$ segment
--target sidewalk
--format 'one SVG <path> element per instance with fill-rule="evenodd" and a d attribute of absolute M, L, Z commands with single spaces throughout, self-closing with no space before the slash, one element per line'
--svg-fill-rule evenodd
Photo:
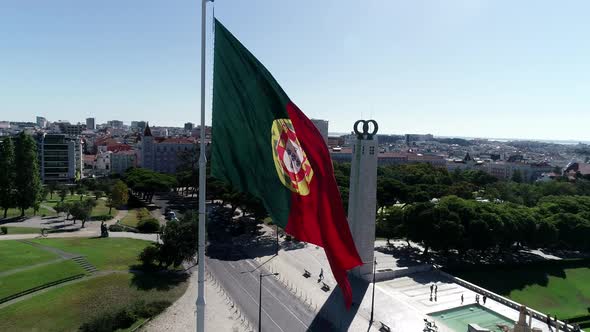
<path fill-rule="evenodd" d="M 152 332 L 171 331 L 196 331 L 196 302 L 198 290 L 197 275 L 196 270 L 191 274 L 187 291 L 174 303 L 162 313 L 153 319 L 143 327 L 140 331 Z M 222 331 L 243 332 L 247 331 L 241 321 L 234 315 L 230 306 L 224 299 L 222 294 L 216 289 L 210 278 L 207 278 L 205 283 L 206 305 L 206 316 L 205 327 L 207 331 Z"/>

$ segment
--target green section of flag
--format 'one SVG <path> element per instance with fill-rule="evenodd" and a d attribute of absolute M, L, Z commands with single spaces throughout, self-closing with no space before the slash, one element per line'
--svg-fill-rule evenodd
<path fill-rule="evenodd" d="M 291 191 L 279 181 L 273 158 L 273 148 L 271 144 L 271 128 L 274 120 L 280 118 L 288 118 L 286 107 L 289 100 L 287 96 L 268 71 L 219 21 L 215 20 L 215 32 L 212 130 L 213 140 L 211 154 L 212 175 L 232 185 L 237 190 L 251 193 L 261 199 L 274 222 L 283 227 L 287 224 L 290 209 Z"/>

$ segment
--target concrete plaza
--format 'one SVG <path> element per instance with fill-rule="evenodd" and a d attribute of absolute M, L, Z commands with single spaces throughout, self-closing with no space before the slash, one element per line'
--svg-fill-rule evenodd
<path fill-rule="evenodd" d="M 398 271 L 400 275 L 392 279 L 375 283 L 375 299 L 374 322 L 370 325 L 372 292 L 372 284 L 354 284 L 355 302 L 351 310 L 347 312 L 344 308 L 339 289 L 331 274 L 327 259 L 322 248 L 302 243 L 285 243 L 277 256 L 258 257 L 257 261 L 273 272 L 279 272 L 281 281 L 304 301 L 310 305 L 318 315 L 330 318 L 339 330 L 358 331 L 378 331 L 382 323 L 388 326 L 392 331 L 422 331 L 424 327 L 424 319 L 433 320 L 428 314 L 475 303 L 477 293 L 457 283 L 435 270 L 423 271 L 423 265 L 419 262 L 414 265 L 402 259 L 376 251 L 377 268 Z M 519 311 L 488 298 L 484 306 L 514 321 L 518 321 Z M 552 331 L 545 322 L 533 319 L 533 326 L 543 331 Z M 457 332 L 448 328 L 441 323 L 437 322 L 440 332 Z M 431 298 L 430 285 L 437 285 L 436 297 Z M 324 270 L 324 279 L 318 283 L 319 273 Z M 330 287 L 329 291 L 322 291 L 323 282 Z M 312 275 L 308 278 L 303 275 L 306 270 Z M 465 299 L 461 304 L 461 294 Z M 481 300 L 484 294 L 479 294 Z"/>

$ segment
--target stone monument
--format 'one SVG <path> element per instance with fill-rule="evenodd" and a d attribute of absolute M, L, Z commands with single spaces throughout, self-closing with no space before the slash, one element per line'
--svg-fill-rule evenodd
<path fill-rule="evenodd" d="M 526 310 L 526 308 L 523 304 L 520 308 L 520 310 L 519 319 L 514 326 L 513 331 L 514 332 L 530 332 L 532 331 L 531 327 L 532 321 L 532 314 Z M 530 316 L 529 317 L 529 321 L 527 324 L 527 312 Z"/>
<path fill-rule="evenodd" d="M 352 274 L 368 281 L 372 280 L 374 253 L 376 210 L 377 164 L 378 145 L 375 135 L 378 130 L 377 122 L 373 120 L 357 120 L 354 125 L 354 131 L 357 137 L 353 147 L 350 180 L 348 212 L 348 222 L 358 252 L 362 260 L 363 265 L 353 270 Z"/>

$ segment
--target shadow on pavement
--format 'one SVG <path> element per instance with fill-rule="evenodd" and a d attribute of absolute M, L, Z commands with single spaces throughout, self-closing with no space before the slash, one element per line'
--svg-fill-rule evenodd
<path fill-rule="evenodd" d="M 353 321 L 359 310 L 359 306 L 367 291 L 369 283 L 361 279 L 349 276 L 349 278 L 353 292 L 353 304 L 349 310 L 346 309 L 340 288 L 337 287 L 332 290 L 330 295 L 314 319 L 310 326 L 310 331 L 348 331 Z M 367 330 L 369 329 L 369 325 L 367 325 Z"/>

